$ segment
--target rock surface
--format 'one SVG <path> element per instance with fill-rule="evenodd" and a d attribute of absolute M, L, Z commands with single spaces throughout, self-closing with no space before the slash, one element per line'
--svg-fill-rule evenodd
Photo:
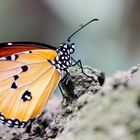
<path fill-rule="evenodd" d="M 61 105 L 62 98 L 57 97 L 53 97 L 47 105 L 47 107 L 42 114 L 39 119 L 35 121 L 32 125 L 22 129 L 8 128 L 7 126 L 0 124 L 0 139 L 5 140 L 9 139 L 16 140 L 45 140 L 49 139 L 62 140 L 122 140 L 140 140 L 140 71 L 139 65 L 132 68 L 128 71 L 124 72 L 118 72 L 110 77 L 106 77 L 104 83 L 104 73 L 97 70 L 85 69 L 84 68 L 84 72 L 88 75 L 95 77 L 93 78 L 88 77 L 75 68 L 71 69 L 71 74 L 72 76 L 69 80 L 66 86 L 66 82 L 62 83 L 62 87 L 64 87 L 65 99 Z"/>

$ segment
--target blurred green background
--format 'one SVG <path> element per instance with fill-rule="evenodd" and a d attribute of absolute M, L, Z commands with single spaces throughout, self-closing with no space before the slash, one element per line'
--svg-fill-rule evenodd
<path fill-rule="evenodd" d="M 0 5 L 0 42 L 19 41 L 33 41 L 46 43 L 58 47 L 60 43 L 66 41 L 67 37 L 77 29 L 82 24 L 94 18 L 98 18 L 100 22 L 95 22 L 90 25 L 81 31 L 76 35 L 71 40 L 76 43 L 76 51 L 74 55 L 75 59 L 81 59 L 84 65 L 89 65 L 95 68 L 100 69 L 110 75 L 118 70 L 126 70 L 133 65 L 139 63 L 140 55 L 140 48 L 139 46 L 140 42 L 139 38 L 140 34 L 140 0 L 116 0 L 118 1 L 110 0 L 103 1 L 99 0 L 11 0 L 13 1 L 5 0 L 1 0 Z"/>

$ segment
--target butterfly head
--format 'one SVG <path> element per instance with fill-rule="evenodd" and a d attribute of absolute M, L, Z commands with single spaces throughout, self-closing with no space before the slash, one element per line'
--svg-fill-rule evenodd
<path fill-rule="evenodd" d="M 52 63 L 53 66 L 61 73 L 62 71 L 67 72 L 67 69 L 72 66 L 71 58 L 72 60 L 71 54 L 73 54 L 75 50 L 74 45 L 74 44 L 75 43 L 71 42 L 71 38 L 82 29 L 89 24 L 94 21 L 98 21 L 98 19 L 92 19 L 92 20 L 82 26 L 72 34 L 68 37 L 67 42 L 65 43 L 60 44 L 60 45 L 56 51 L 57 52 L 57 56 L 56 57 Z"/>
<path fill-rule="evenodd" d="M 68 42 L 68 41 L 65 43 L 61 43 L 58 49 L 58 53 L 59 51 L 62 55 L 62 51 L 64 53 L 67 55 L 73 54 L 75 52 L 75 48 L 74 45 L 76 45 L 72 42 Z M 66 54 L 66 53 L 67 53 L 68 54 Z"/>
<path fill-rule="evenodd" d="M 68 51 L 69 49 L 70 54 L 72 54 L 76 51 L 75 50 L 74 44 L 75 45 L 73 42 L 67 41 L 66 45 L 67 44 Z"/>
<path fill-rule="evenodd" d="M 75 52 L 75 48 L 74 45 L 76 45 L 72 42 L 67 42 L 65 43 L 61 43 L 58 49 L 57 50 L 57 51 L 60 57 L 61 56 L 66 56 L 71 57 L 69 56 Z"/>

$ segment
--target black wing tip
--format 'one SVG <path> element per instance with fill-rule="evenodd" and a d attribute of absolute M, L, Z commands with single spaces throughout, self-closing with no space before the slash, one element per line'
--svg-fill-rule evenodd
<path fill-rule="evenodd" d="M 24 128 L 25 127 L 34 121 L 36 119 L 30 119 L 27 121 L 21 121 L 18 119 L 6 119 L 4 115 L 3 116 L 1 112 L 0 114 L 0 122 L 1 122 L 7 126 L 9 127 L 20 128 Z"/>
<path fill-rule="evenodd" d="M 49 45 L 45 43 L 38 42 L 34 42 L 30 41 L 32 42 L 28 41 L 14 41 L 10 42 L 6 42 L 0 43 L 0 47 L 12 46 L 17 45 L 28 45 L 37 46 L 41 48 L 45 48 L 43 49 L 47 48 L 55 50 L 58 49 L 56 47 Z"/>

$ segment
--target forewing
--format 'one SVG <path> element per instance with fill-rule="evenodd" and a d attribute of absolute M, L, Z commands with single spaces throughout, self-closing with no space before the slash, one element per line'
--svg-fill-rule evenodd
<path fill-rule="evenodd" d="M 8 57 L 9 60 L 5 57 L 0 58 L 0 110 L 0 119 L 4 124 L 5 122 L 8 126 L 15 127 L 23 127 L 25 126 L 31 121 L 41 114 L 42 111 L 47 101 L 54 91 L 58 83 L 60 78 L 60 74 L 59 73 L 51 64 L 48 60 L 53 60 L 57 54 L 55 51 L 51 50 L 33 50 L 29 53 L 25 52 L 16 54 L 13 54 L 18 56 L 19 57 L 11 56 L 13 57 Z M 2 65 L 4 65 L 4 67 L 1 66 Z"/>
<path fill-rule="evenodd" d="M 7 56 L 20 52 L 28 51 L 30 50 L 43 49 L 47 49 L 56 50 L 56 48 L 47 44 L 35 42 L 7 42 L 5 43 L 0 43 L 0 57 Z"/>

